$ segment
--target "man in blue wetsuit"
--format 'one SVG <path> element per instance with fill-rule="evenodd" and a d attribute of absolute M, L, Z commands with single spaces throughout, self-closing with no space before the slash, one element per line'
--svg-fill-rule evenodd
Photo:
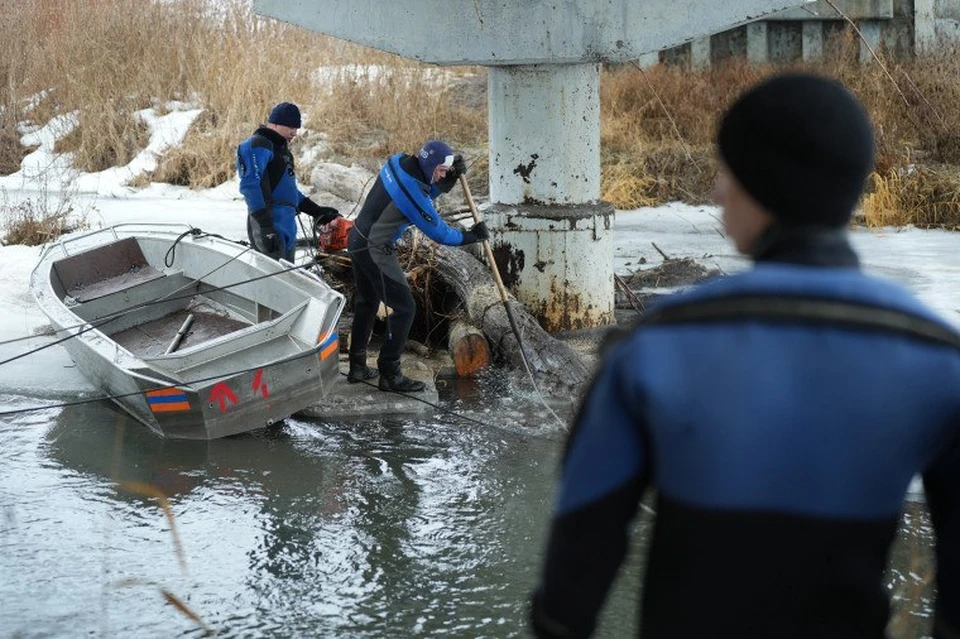
<path fill-rule="evenodd" d="M 713 198 L 722 208 L 726 232 L 739 251 L 753 259 L 754 269 L 710 282 L 664 301 L 609 350 L 583 400 L 568 440 L 540 584 L 533 598 L 531 621 L 537 637 L 588 637 L 629 544 L 631 524 L 646 488 L 655 489 L 656 517 L 645 569 L 639 628 L 643 639 L 729 637 L 882 639 L 889 619 L 889 603 L 882 579 L 910 479 L 920 473 L 936 537 L 937 593 L 933 636 L 941 639 L 960 637 L 960 339 L 952 327 L 899 286 L 862 273 L 845 231 L 873 164 L 873 133 L 863 106 L 839 83 L 808 74 L 786 74 L 764 81 L 741 97 L 722 118 L 717 138 L 721 167 Z"/>
<path fill-rule="evenodd" d="M 327 224 L 340 217 L 336 208 L 320 206 L 300 191 L 297 185 L 293 158 L 288 145 L 297 134 L 302 122 L 299 108 L 292 103 L 282 102 L 273 107 L 266 124 L 257 128 L 253 135 L 239 145 L 237 151 L 237 172 L 240 180 L 239 189 L 245 200 L 248 211 L 247 226 L 249 241 L 256 250 L 277 259 L 282 258 L 292 262 L 294 258 L 296 237 L 296 216 L 299 211 L 312 216 L 317 224 Z"/>
<path fill-rule="evenodd" d="M 466 232 L 448 227 L 437 213 L 432 201 L 439 195 L 450 191 L 466 170 L 462 157 L 455 154 L 447 142 L 432 140 L 425 143 L 417 155 L 397 154 L 388 159 L 366 199 L 348 236 L 348 248 L 355 277 L 354 316 L 350 339 L 348 383 L 356 383 L 379 376 L 378 384 L 381 391 L 420 392 L 426 387 L 422 382 L 407 378 L 401 373 L 400 357 L 414 319 L 415 301 L 403 270 L 395 254 L 396 242 L 407 228 L 414 225 L 433 241 L 448 245 L 465 245 L 488 239 L 489 234 L 482 221 Z M 387 334 L 377 360 L 377 371 L 367 366 L 367 349 L 380 301 L 394 311 L 387 319 Z"/>

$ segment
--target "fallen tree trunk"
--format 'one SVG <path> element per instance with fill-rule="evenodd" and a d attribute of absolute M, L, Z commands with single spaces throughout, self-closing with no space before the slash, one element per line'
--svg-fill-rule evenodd
<path fill-rule="evenodd" d="M 435 274 L 460 298 L 470 323 L 482 330 L 498 356 L 512 367 L 522 369 L 524 353 L 537 382 L 545 380 L 566 385 L 579 385 L 587 380 L 589 372 L 584 360 L 569 344 L 557 339 L 545 331 L 523 305 L 511 298 L 509 302 L 521 333 L 524 351 L 520 351 L 521 346 L 511 328 L 506 310 L 487 266 L 473 255 L 459 248 L 433 244 L 421 244 L 415 248 L 417 261 L 431 263 Z"/>
<path fill-rule="evenodd" d="M 457 319 L 451 323 L 448 339 L 448 348 L 457 374 L 461 377 L 468 377 L 488 366 L 492 360 L 491 354 L 487 338 L 481 330 L 464 319 Z"/>

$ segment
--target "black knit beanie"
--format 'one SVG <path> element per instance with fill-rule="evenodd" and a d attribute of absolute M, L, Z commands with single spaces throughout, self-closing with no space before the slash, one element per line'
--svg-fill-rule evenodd
<path fill-rule="evenodd" d="M 272 110 L 268 118 L 267 122 L 292 128 L 300 128 L 302 123 L 300 110 L 296 105 L 288 102 L 283 102 L 276 105 Z"/>
<path fill-rule="evenodd" d="M 808 74 L 793 73 L 778 76 L 760 83 L 737 100 L 722 119 L 718 130 L 717 143 L 722 159 L 746 190 L 784 226 L 814 226 L 841 227 L 847 224 L 861 195 L 874 161 L 874 138 L 866 111 L 856 98 L 839 82 Z"/>

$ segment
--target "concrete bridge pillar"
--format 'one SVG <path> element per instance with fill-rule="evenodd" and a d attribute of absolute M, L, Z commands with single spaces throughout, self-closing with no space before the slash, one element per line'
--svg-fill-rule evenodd
<path fill-rule="evenodd" d="M 711 41 L 710 36 L 698 38 L 690 42 L 690 48 L 691 56 L 690 61 L 692 69 L 705 69 L 711 67 Z"/>
<path fill-rule="evenodd" d="M 822 21 L 817 20 L 815 21 L 806 21 L 802 22 L 802 58 L 804 62 L 813 62 L 822 58 L 824 41 L 823 34 L 823 25 Z"/>
<path fill-rule="evenodd" d="M 766 22 L 762 21 L 758 21 L 746 25 L 746 56 L 748 61 L 754 64 L 764 64 L 768 62 L 769 54 L 768 26 Z"/>
<path fill-rule="evenodd" d="M 613 323 L 614 287 L 612 272 L 613 208 L 600 203 L 600 167 L 599 64 L 591 64 L 492 66 L 488 74 L 490 194 L 491 206 L 486 215 L 493 230 L 493 245 L 501 273 L 519 301 L 525 304 L 548 331 L 561 331 Z"/>
<path fill-rule="evenodd" d="M 876 53 L 879 49 L 881 41 L 881 23 L 875 20 L 861 20 L 858 26 L 862 36 L 860 43 L 860 48 L 859 59 L 861 63 L 869 64 L 874 62 L 873 54 L 871 53 L 871 49 Z"/>
<path fill-rule="evenodd" d="M 915 49 L 916 53 L 922 53 L 934 46 L 936 41 L 935 16 L 935 10 L 936 0 L 914 0 L 914 35 Z"/>
<path fill-rule="evenodd" d="M 558 65 L 522 65 L 490 68 L 488 72 L 488 104 L 490 164 L 490 200 L 505 204 L 527 204 L 531 203 L 568 204 L 595 203 L 600 197 L 599 160 L 600 156 L 599 67 L 597 63 Z"/>

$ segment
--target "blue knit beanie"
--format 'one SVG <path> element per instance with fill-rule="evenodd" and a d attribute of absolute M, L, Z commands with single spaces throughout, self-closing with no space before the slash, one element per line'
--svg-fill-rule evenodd
<path fill-rule="evenodd" d="M 435 168 L 440 165 L 445 164 L 452 167 L 453 157 L 453 151 L 451 147 L 443 141 L 437 140 L 432 140 L 425 143 L 418 153 L 417 157 L 420 167 L 423 172 L 426 182 L 430 184 Z"/>
<path fill-rule="evenodd" d="M 272 110 L 268 119 L 268 123 L 295 128 L 301 128 L 301 114 L 299 108 L 294 104 L 287 102 L 283 102 L 276 105 Z"/>

